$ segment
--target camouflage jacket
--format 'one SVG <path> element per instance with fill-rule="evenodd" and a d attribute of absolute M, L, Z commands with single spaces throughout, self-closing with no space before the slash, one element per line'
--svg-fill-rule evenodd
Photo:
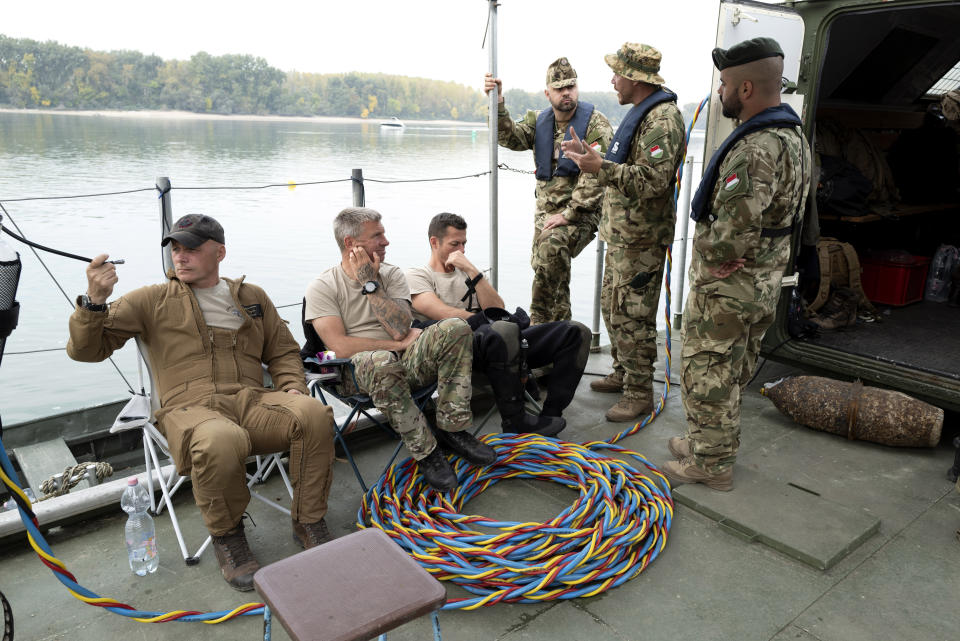
<path fill-rule="evenodd" d="M 582 216 L 598 212 L 602 197 L 602 190 L 595 175 L 581 173 L 573 176 L 556 176 L 547 181 L 537 180 L 535 193 L 536 199 L 536 226 L 541 228 L 546 217 L 561 212 L 569 222 L 578 222 Z M 512 120 L 504 104 L 500 104 L 498 112 L 498 141 L 500 145 L 515 151 L 533 150 L 537 117 L 540 112 L 531 110 L 519 121 Z M 614 132 L 606 117 L 595 109 L 588 124 L 586 139 L 587 145 L 599 141 L 601 154 L 605 152 Z M 555 170 L 559 147 L 564 137 L 563 127 L 558 121 L 555 127 L 555 150 L 553 168 Z"/>
<path fill-rule="evenodd" d="M 789 260 L 791 234 L 764 238 L 761 231 L 787 228 L 793 224 L 796 215 L 802 218 L 810 185 L 812 164 L 808 145 L 802 134 L 791 128 L 766 129 L 749 134 L 735 144 L 720 166 L 718 180 L 712 191 L 709 210 L 716 218 L 711 224 L 707 218 L 696 224 L 693 254 L 690 269 L 690 286 L 699 291 L 717 291 L 722 294 L 749 301 L 775 297 L 780 287 L 779 279 Z M 707 269 L 738 258 L 746 258 L 745 266 L 724 279 L 716 279 Z"/>
<path fill-rule="evenodd" d="M 601 239 L 613 246 L 664 246 L 672 243 L 676 218 L 674 195 L 675 175 L 683 159 L 685 134 L 683 119 L 675 103 L 669 102 L 656 105 L 641 122 L 633 139 L 627 161 L 621 165 L 605 159 L 598 174 L 598 183 L 605 187 L 599 233 Z"/>

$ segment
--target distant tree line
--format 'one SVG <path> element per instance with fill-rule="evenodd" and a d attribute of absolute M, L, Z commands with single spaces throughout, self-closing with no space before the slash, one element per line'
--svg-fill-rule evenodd
<path fill-rule="evenodd" d="M 352 73 L 341 74 L 285 73 L 269 65 L 265 59 L 247 55 L 214 56 L 200 51 L 187 61 L 167 60 L 133 51 L 105 52 L 46 42 L 0 36 L 0 104 L 20 108 L 98 109 L 168 109 L 221 114 L 271 114 L 471 120 L 484 120 L 487 104 L 482 92 L 455 83 L 380 74 Z"/>
<path fill-rule="evenodd" d="M 373 73 L 324 74 L 280 71 L 262 58 L 246 55 L 213 56 L 201 51 L 185 61 L 164 59 L 134 51 L 105 52 L 48 42 L 12 38 L 0 35 L 0 105 L 22 108 L 76 109 L 173 110 L 220 114 L 262 114 L 420 119 L 486 120 L 488 100 L 481 91 L 457 83 Z M 528 92 L 512 88 L 504 97 L 513 116 L 519 119 L 527 109 L 543 109 L 549 105 L 542 92 Z M 616 125 L 627 109 L 619 105 L 614 92 L 584 92 L 581 99 L 590 101 Z"/>

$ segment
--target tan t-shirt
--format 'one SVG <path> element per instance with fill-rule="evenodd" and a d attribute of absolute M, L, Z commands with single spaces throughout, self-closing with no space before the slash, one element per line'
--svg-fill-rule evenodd
<path fill-rule="evenodd" d="M 306 291 L 305 321 L 310 321 L 316 318 L 331 316 L 339 316 L 343 323 L 347 336 L 385 340 L 392 340 L 373 312 L 367 299 L 361 292 L 361 284 L 346 274 L 339 264 L 324 272 L 310 283 Z M 389 298 L 410 301 L 410 292 L 402 271 L 394 265 L 382 263 L 379 269 L 379 281 Z"/>
<path fill-rule="evenodd" d="M 452 272 L 435 272 L 428 266 L 407 269 L 406 274 L 411 296 L 426 292 L 433 292 L 445 304 L 454 308 L 466 310 L 469 302 L 472 306 L 477 306 L 476 295 L 465 300 L 461 300 L 468 290 L 466 283 L 468 278 L 467 274 L 457 268 Z M 418 320 L 425 321 L 431 320 L 414 309 L 414 315 Z"/>
<path fill-rule="evenodd" d="M 230 291 L 229 286 L 225 280 L 221 279 L 215 286 L 207 288 L 191 288 L 196 297 L 205 322 L 209 326 L 237 330 L 243 325 L 245 319 L 242 312 L 237 308 Z"/>

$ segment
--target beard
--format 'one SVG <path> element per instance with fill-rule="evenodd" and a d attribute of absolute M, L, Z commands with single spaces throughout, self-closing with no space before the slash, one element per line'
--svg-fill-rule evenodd
<path fill-rule="evenodd" d="M 577 107 L 578 101 L 574 99 L 559 99 L 555 103 L 551 103 L 553 108 L 561 112 L 570 112 L 574 111 Z"/>
<path fill-rule="evenodd" d="M 721 98 L 722 110 L 722 115 L 727 118 L 738 119 L 741 112 L 742 112 L 743 106 L 738 96 L 734 95 L 732 99 L 728 101 L 723 101 Z"/>

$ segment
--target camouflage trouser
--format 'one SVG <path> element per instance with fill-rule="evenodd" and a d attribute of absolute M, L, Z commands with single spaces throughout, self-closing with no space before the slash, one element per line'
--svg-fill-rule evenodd
<path fill-rule="evenodd" d="M 656 318 L 665 260 L 665 247 L 628 247 L 607 245 L 601 295 L 601 310 L 610 339 L 614 373 L 624 380 L 624 397 L 645 400 L 650 397 L 653 377 L 653 364 L 657 357 L 657 337 Z"/>
<path fill-rule="evenodd" d="M 438 429 L 452 432 L 467 429 L 472 425 L 471 400 L 472 388 L 471 383 L 473 332 L 463 319 L 448 319 L 427 327 L 421 336 L 406 350 L 399 355 L 395 352 L 383 350 L 361 352 L 352 356 L 357 384 L 362 392 L 369 394 L 375 406 L 380 410 L 399 433 L 414 459 L 421 460 L 434 449 L 436 442 L 424 417 L 411 398 L 410 392 L 436 381 L 438 394 L 436 418 Z"/>
<path fill-rule="evenodd" d="M 682 399 L 687 419 L 688 439 L 697 464 L 710 472 L 723 471 L 734 464 L 739 445 L 741 392 L 750 379 L 758 358 L 763 334 L 775 318 L 776 299 L 743 301 L 738 298 L 711 293 L 703 293 L 691 290 L 684 310 L 681 383 Z"/>
<path fill-rule="evenodd" d="M 542 214 L 537 218 L 531 254 L 531 263 L 534 273 L 530 311 L 531 323 L 536 324 L 571 319 L 570 289 L 571 261 L 592 241 L 596 234 L 599 214 L 595 215 L 584 215 L 579 222 L 553 228 L 542 233 L 542 228 L 547 216 Z"/>

